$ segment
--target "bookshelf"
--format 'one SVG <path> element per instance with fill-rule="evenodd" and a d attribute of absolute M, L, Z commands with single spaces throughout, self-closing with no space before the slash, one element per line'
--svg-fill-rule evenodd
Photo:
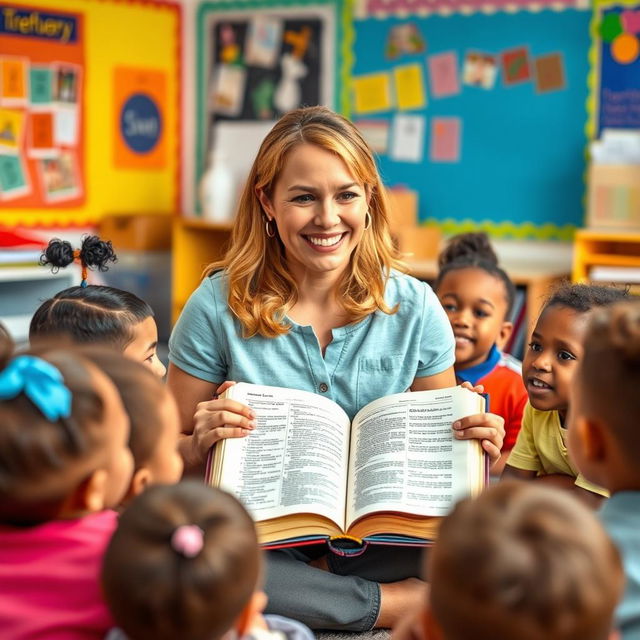
<path fill-rule="evenodd" d="M 640 233 L 604 231 L 585 229 L 577 231 L 574 241 L 573 266 L 572 279 L 576 282 L 593 282 L 614 283 L 636 285 L 640 284 Z"/>

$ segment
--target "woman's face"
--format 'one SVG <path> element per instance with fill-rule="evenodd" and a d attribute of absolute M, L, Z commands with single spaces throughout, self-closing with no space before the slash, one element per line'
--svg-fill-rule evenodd
<path fill-rule="evenodd" d="M 310 272 L 317 274 L 342 273 L 349 263 L 350 257 L 363 234 L 368 206 L 368 192 L 364 185 L 358 182 L 342 159 L 337 155 L 315 145 L 301 144 L 290 151 L 270 197 L 263 192 L 258 194 L 264 210 L 284 245 L 288 263 L 293 272 L 298 275 Z"/>

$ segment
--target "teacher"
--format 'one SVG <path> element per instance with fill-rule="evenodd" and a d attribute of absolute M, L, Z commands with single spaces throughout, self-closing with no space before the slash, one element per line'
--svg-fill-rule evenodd
<path fill-rule="evenodd" d="M 178 400 L 183 434 L 180 446 L 187 470 L 201 471 L 209 448 L 222 438 L 250 436 L 257 418 L 248 407 L 228 399 L 210 399 L 237 381 L 301 389 L 324 395 L 339 404 L 351 418 L 366 404 L 386 394 L 454 386 L 454 340 L 448 319 L 429 286 L 403 273 L 389 230 L 388 204 L 372 153 L 357 129 L 348 121 L 324 107 L 308 107 L 285 114 L 268 133 L 259 150 L 242 193 L 228 251 L 223 259 L 210 265 L 201 284 L 189 299 L 171 336 L 168 384 Z M 281 550 L 267 553 L 266 591 L 269 597 L 268 611 L 298 619 L 315 628 L 361 631 L 376 627 L 389 627 L 424 598 L 424 583 L 410 576 L 420 567 L 414 551 L 397 548 L 373 548 L 351 561 L 326 553 L 324 546 L 318 551 Z M 504 430 L 500 419 L 488 413 L 464 418 L 455 434 L 460 439 L 478 438 L 493 462 L 499 458 Z M 408 550 L 410 570 L 402 567 Z"/>

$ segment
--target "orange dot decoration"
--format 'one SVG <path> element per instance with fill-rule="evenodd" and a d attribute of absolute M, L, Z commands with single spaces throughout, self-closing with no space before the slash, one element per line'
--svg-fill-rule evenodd
<path fill-rule="evenodd" d="M 634 62 L 640 54 L 640 42 L 637 36 L 626 33 L 622 33 L 615 38 L 611 44 L 611 54 L 614 60 L 621 64 L 630 64 Z"/>

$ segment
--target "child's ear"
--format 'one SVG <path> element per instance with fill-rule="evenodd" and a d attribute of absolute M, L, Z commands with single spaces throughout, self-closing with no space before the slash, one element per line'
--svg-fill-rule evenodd
<path fill-rule="evenodd" d="M 265 214 L 270 221 L 273 217 L 273 209 L 272 204 L 270 199 L 266 193 L 263 188 L 255 188 L 256 194 Z"/>
<path fill-rule="evenodd" d="M 108 472 L 104 469 L 98 469 L 92 473 L 78 489 L 79 493 L 78 497 L 83 509 L 92 513 L 96 513 L 105 509 L 105 499 L 107 494 L 108 482 Z"/>
<path fill-rule="evenodd" d="M 127 499 L 131 499 L 143 493 L 152 483 L 153 479 L 150 470 L 146 467 L 141 467 L 134 472 L 127 495 Z"/>
<path fill-rule="evenodd" d="M 262 617 L 262 613 L 266 607 L 268 599 L 267 595 L 261 590 L 256 590 L 252 595 L 249 601 L 241 613 L 236 622 L 235 627 L 238 637 L 241 637 L 249 633 L 251 629 L 263 625 Z"/>
<path fill-rule="evenodd" d="M 496 344 L 499 350 L 502 350 L 505 346 L 511 335 L 513 330 L 513 323 L 508 321 L 504 321 L 501 326 L 499 334 L 496 340 Z"/>

